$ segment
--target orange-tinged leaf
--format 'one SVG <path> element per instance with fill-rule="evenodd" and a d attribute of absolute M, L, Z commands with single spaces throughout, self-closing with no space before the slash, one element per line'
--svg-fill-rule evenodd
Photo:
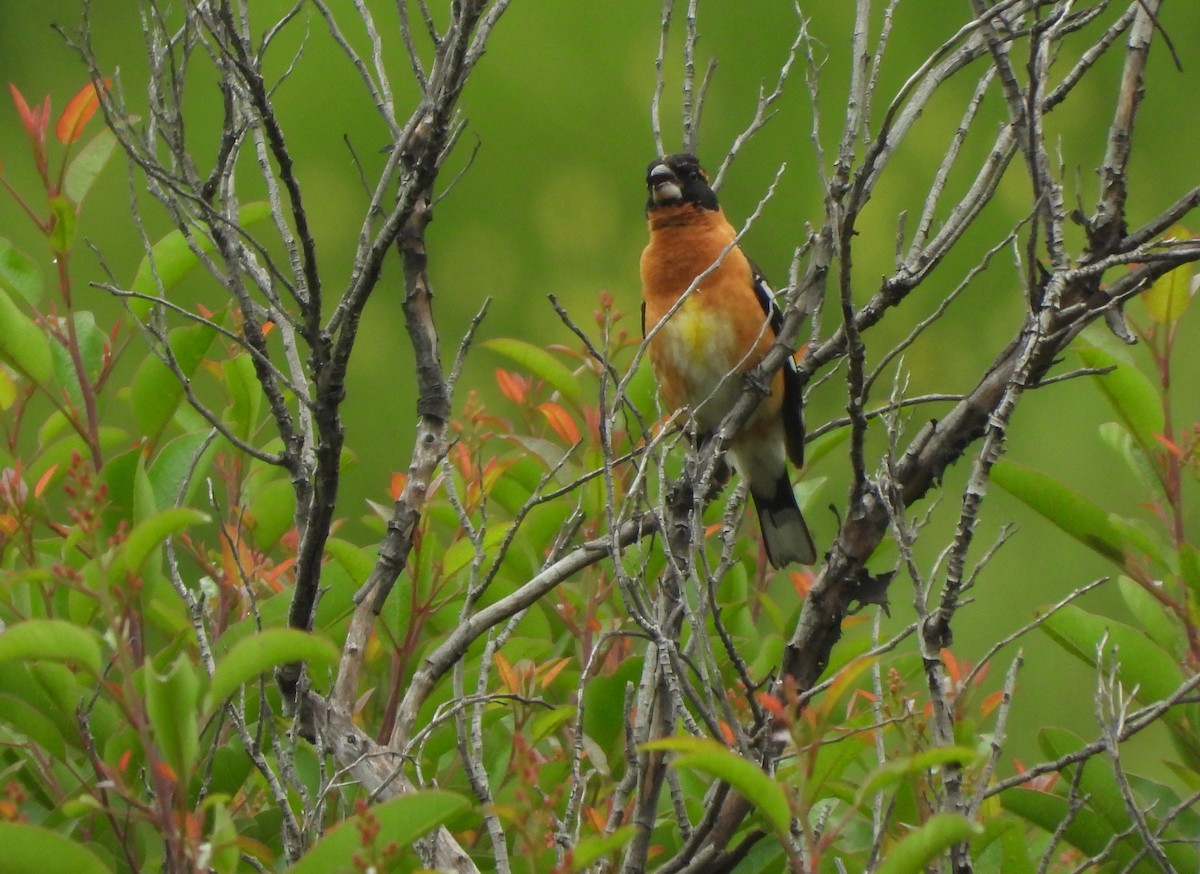
<path fill-rule="evenodd" d="M 60 142 L 67 144 L 75 142 L 80 136 L 84 127 L 99 107 L 99 96 L 93 83 L 89 82 L 72 97 L 60 116 L 56 125 L 55 133 Z M 105 87 L 110 84 L 106 78 Z"/>
<path fill-rule="evenodd" d="M 721 734 L 726 743 L 732 745 L 736 739 L 734 733 L 729 725 L 724 720 L 720 720 L 719 725 Z"/>
<path fill-rule="evenodd" d="M 790 573 L 790 578 L 796 592 L 802 600 L 806 597 L 814 581 L 813 575 L 807 571 L 794 571 Z"/>
<path fill-rule="evenodd" d="M 980 711 L 981 715 L 986 717 L 992 713 L 1003 699 L 1004 695 L 1003 690 L 997 690 L 985 698 L 980 706 Z"/>
<path fill-rule="evenodd" d="M 495 374 L 497 383 L 504 396 L 516 404 L 524 404 L 527 396 L 527 385 L 522 379 L 506 370 L 497 367 Z"/>
<path fill-rule="evenodd" d="M 856 702 L 862 699 L 874 704 L 877 700 L 875 695 L 863 689 L 856 689 L 851 696 L 847 705 L 846 714 L 847 720 L 855 714 Z"/>
<path fill-rule="evenodd" d="M 944 647 L 941 651 L 941 656 L 948 675 L 957 687 L 961 682 L 962 674 L 958 662 L 950 650 Z"/>
<path fill-rule="evenodd" d="M 19 528 L 19 524 L 16 518 L 9 514 L 0 514 L 0 533 L 10 535 L 16 532 Z"/>
<path fill-rule="evenodd" d="M 552 664 L 548 663 L 541 668 L 544 672 L 541 678 L 541 686 L 545 690 L 570 662 L 569 658 L 563 657 Z"/>
<path fill-rule="evenodd" d="M 519 687 L 519 683 L 517 675 L 511 664 L 502 653 L 497 652 L 494 656 L 494 661 L 503 687 L 506 691 L 514 693 L 518 691 Z"/>
<path fill-rule="evenodd" d="M 24 128 L 31 137 L 37 137 L 37 116 L 30 108 L 20 91 L 14 84 L 10 82 L 9 87 L 12 98 Z"/>
<path fill-rule="evenodd" d="M 776 695 L 765 692 L 760 692 L 757 697 L 760 705 L 772 715 L 778 717 L 784 713 L 784 704 Z"/>
<path fill-rule="evenodd" d="M 584 806 L 585 815 L 593 830 L 599 833 L 604 833 L 606 829 L 606 821 L 607 817 L 598 809 L 590 806 Z"/>
<path fill-rule="evenodd" d="M 474 468 L 471 457 L 470 450 L 465 443 L 459 442 L 453 447 L 454 460 L 464 480 L 470 481 L 474 480 Z"/>
<path fill-rule="evenodd" d="M 35 497 L 41 497 L 49 481 L 58 467 L 57 463 L 50 466 L 42 475 L 36 483 L 33 492 Z"/>
<path fill-rule="evenodd" d="M 537 407 L 543 414 L 550 425 L 564 442 L 573 446 L 580 442 L 580 435 L 577 427 L 571 415 L 560 405 L 550 402 L 544 402 Z"/>
<path fill-rule="evenodd" d="M 390 494 L 393 501 L 398 500 L 406 487 L 408 479 L 407 473 L 401 472 L 393 472 L 391 476 L 390 487 Z"/>
<path fill-rule="evenodd" d="M 1155 440 L 1161 444 L 1172 455 L 1179 459 L 1183 459 L 1185 453 L 1182 447 L 1164 435 L 1155 433 L 1154 436 Z"/>
<path fill-rule="evenodd" d="M 162 778 L 173 784 L 178 783 L 178 779 L 173 769 L 164 761 L 160 760 L 155 763 L 155 769 Z"/>

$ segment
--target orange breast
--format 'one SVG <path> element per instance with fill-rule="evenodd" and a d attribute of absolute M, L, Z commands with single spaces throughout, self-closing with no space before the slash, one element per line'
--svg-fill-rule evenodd
<path fill-rule="evenodd" d="M 775 339 L 754 292 L 750 263 L 736 245 L 655 333 L 648 350 L 664 402 L 673 409 L 688 406 L 701 428 L 713 429 L 740 395 L 743 387 L 740 376 L 757 364 Z M 641 262 L 647 334 L 653 331 L 697 277 L 722 256 L 722 251 L 734 238 L 733 230 L 718 213 L 708 228 L 685 224 L 655 228 Z M 771 395 L 757 413 L 778 410 L 782 394 L 782 374 L 776 374 Z"/>

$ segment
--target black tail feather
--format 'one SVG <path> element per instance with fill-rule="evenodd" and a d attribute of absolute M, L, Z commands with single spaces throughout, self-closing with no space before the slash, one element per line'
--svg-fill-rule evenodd
<path fill-rule="evenodd" d="M 778 479 L 773 494 L 752 492 L 759 519 L 768 560 L 777 569 L 794 562 L 809 565 L 817 563 L 817 556 L 815 546 L 797 502 L 789 480 L 785 476 Z"/>

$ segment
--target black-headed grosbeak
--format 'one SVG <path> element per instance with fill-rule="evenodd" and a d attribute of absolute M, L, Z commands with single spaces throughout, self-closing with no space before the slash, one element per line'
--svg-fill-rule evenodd
<path fill-rule="evenodd" d="M 762 274 L 736 243 L 736 232 L 726 218 L 699 162 L 693 155 L 679 154 L 656 158 L 647 168 L 649 242 L 641 257 L 643 334 L 658 325 L 700 275 L 713 268 L 649 340 L 648 352 L 662 399 L 671 409 L 687 408 L 702 440 L 715 430 L 743 392 L 742 376 L 757 365 L 774 342 L 783 322 L 781 313 Z M 768 394 L 729 445 L 735 467 L 747 481 L 759 517 L 767 558 L 777 568 L 792 562 L 815 564 L 816 550 L 792 490 L 786 466 L 787 457 L 799 467 L 803 464 L 804 434 L 800 381 L 792 359 L 772 377 Z"/>

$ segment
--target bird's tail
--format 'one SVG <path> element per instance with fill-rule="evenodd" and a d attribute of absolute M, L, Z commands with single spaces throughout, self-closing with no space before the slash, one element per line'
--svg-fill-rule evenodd
<path fill-rule="evenodd" d="M 773 492 L 752 491 L 752 496 L 757 510 L 768 560 L 777 569 L 790 563 L 815 564 L 817 559 L 815 546 L 800 510 L 790 483 L 785 475 L 777 479 Z"/>

